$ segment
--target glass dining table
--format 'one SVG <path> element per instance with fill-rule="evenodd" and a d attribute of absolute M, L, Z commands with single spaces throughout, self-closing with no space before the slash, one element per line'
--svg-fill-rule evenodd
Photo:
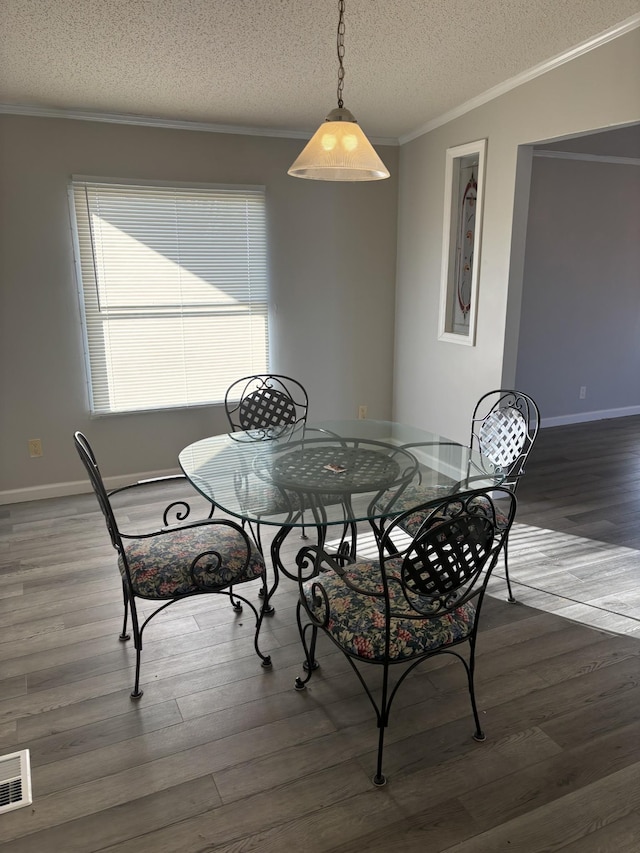
<path fill-rule="evenodd" d="M 499 484 L 503 478 L 499 468 L 476 451 L 434 433 L 393 422 L 363 419 L 331 421 L 215 435 L 192 443 L 179 453 L 179 463 L 188 480 L 215 507 L 249 525 L 259 548 L 263 551 L 261 529 L 264 524 L 276 528 L 270 546 L 275 578 L 267 596 L 272 597 L 281 573 L 297 581 L 297 572 L 283 564 L 280 553 L 286 537 L 297 527 L 305 538 L 309 529 L 315 529 L 318 545 L 324 547 L 329 530 L 336 530 L 337 552 L 352 559 L 356 554 L 358 525 L 367 521 L 378 539 L 386 521 L 424 501 L 422 485 L 433 495 L 442 496 Z"/>

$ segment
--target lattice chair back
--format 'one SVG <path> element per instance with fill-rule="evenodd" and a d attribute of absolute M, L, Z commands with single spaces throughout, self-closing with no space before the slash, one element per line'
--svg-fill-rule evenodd
<path fill-rule="evenodd" d="M 515 515 L 515 499 L 511 490 L 500 488 L 481 490 L 444 500 L 434 506 L 422 508 L 423 519 L 411 542 L 397 557 L 389 556 L 386 561 L 392 568 L 398 558 L 402 557 L 399 576 L 404 598 L 411 608 L 423 616 L 439 617 L 460 607 L 483 590 Z M 399 516 L 385 533 L 385 537 L 392 538 L 394 526 L 402 527 L 403 518 Z M 498 512 L 495 503 L 498 499 L 503 504 Z"/>
<path fill-rule="evenodd" d="M 77 451 L 89 477 L 94 492 L 101 510 L 104 516 L 113 547 L 120 553 L 123 553 L 123 547 L 117 524 L 109 498 L 103 482 L 102 476 L 93 451 L 84 435 L 77 431 L 74 435 L 74 441 Z"/>
<path fill-rule="evenodd" d="M 256 438 L 271 438 L 278 434 L 278 427 L 290 427 L 306 421 L 308 408 L 308 395 L 303 386 L 295 380 L 282 375 L 272 374 L 262 374 L 241 378 L 229 387 L 225 396 L 225 409 L 232 431 L 240 430 L 257 432 Z"/>
<path fill-rule="evenodd" d="M 502 483 L 514 490 L 523 472 L 526 460 L 532 448 L 538 432 L 540 417 L 538 408 L 534 400 L 526 394 L 515 390 L 499 389 L 487 393 L 478 401 L 472 418 L 471 447 L 481 453 L 484 459 L 501 471 L 506 476 Z"/>
<path fill-rule="evenodd" d="M 407 599 L 416 611 L 425 615 L 438 615 L 460 605 L 468 598 L 492 553 L 494 538 L 494 523 L 489 517 L 489 512 L 485 511 L 480 515 L 463 514 L 463 506 L 461 504 L 452 511 L 460 511 L 460 516 L 436 521 L 424 528 L 415 538 L 402 563 L 401 578 Z M 451 512 L 453 507 L 447 506 L 446 511 Z"/>

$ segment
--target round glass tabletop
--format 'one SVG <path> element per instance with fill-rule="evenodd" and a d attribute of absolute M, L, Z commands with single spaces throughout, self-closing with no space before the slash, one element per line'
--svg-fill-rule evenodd
<path fill-rule="evenodd" d="M 392 516 L 407 509 L 408 487 L 418 484 L 433 488 L 444 496 L 470 488 L 487 487 L 501 482 L 500 472 L 478 453 L 471 454 L 468 448 L 439 435 L 393 422 L 366 420 L 350 420 L 316 423 L 269 431 L 234 432 L 205 438 L 186 447 L 178 456 L 182 470 L 199 492 L 222 510 L 246 521 L 292 527 L 310 525 L 310 514 L 317 524 L 341 524 Z"/>

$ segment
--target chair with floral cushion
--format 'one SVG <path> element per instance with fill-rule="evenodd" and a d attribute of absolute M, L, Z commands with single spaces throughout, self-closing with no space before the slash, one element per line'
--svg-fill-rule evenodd
<path fill-rule="evenodd" d="M 286 376 L 277 374 L 257 374 L 239 379 L 230 385 L 225 396 L 225 410 L 232 432 L 243 431 L 253 440 L 266 441 L 287 434 L 293 439 L 302 434 L 307 419 L 308 397 L 306 390 L 298 381 Z M 301 509 L 299 501 L 282 490 L 257 481 L 251 472 L 238 472 L 239 489 L 250 499 L 255 514 L 255 505 L 262 508 L 259 514 L 293 513 Z M 258 525 L 255 531 L 256 538 L 260 543 L 260 530 Z"/>
<path fill-rule="evenodd" d="M 383 533 L 379 546 L 380 559 L 373 561 L 333 559 L 316 547 L 305 547 L 298 555 L 299 583 L 298 624 L 306 656 L 304 667 L 307 673 L 296 680 L 296 688 L 302 691 L 318 666 L 315 655 L 318 630 L 322 630 L 342 652 L 359 679 L 375 711 L 379 732 L 375 786 L 387 783 L 382 770 L 385 731 L 395 696 L 406 677 L 420 664 L 437 654 L 448 653 L 460 659 L 465 667 L 475 726 L 474 739 L 484 741 L 474 691 L 475 653 L 479 619 L 487 583 L 508 534 L 515 512 L 515 497 L 512 491 L 498 487 L 464 493 L 422 507 L 422 520 L 409 543 L 400 549 L 390 549 L 388 541 L 396 528 L 401 528 L 407 515 L 396 518 Z M 381 670 L 381 687 L 373 688 L 369 664 Z M 498 524 L 495 500 L 498 496 L 503 504 L 504 521 Z M 394 665 L 400 666 L 400 675 L 392 685 L 389 672 Z M 466 658 L 460 651 L 463 645 L 468 646 Z"/>
<path fill-rule="evenodd" d="M 499 389 L 484 394 L 476 404 L 472 417 L 469 447 L 478 453 L 470 455 L 468 474 L 465 483 L 452 483 L 452 492 L 457 492 L 463 487 L 473 488 L 473 481 L 482 480 L 486 474 L 501 474 L 501 484 L 514 492 L 525 472 L 525 464 L 534 444 L 539 429 L 540 417 L 538 406 L 530 396 L 517 390 Z M 443 494 L 442 487 L 436 488 L 421 484 L 416 484 L 405 489 L 393 503 L 395 511 L 399 512 L 422 502 L 439 499 Z M 422 518 L 421 513 L 417 511 L 406 516 L 403 528 L 410 536 L 420 526 Z M 507 600 L 511 603 L 515 603 L 509 576 L 507 537 L 504 544 L 504 567 L 508 593 Z M 505 514 L 498 509 L 498 524 L 506 523 Z M 388 503 L 394 499 L 388 492 L 380 500 Z"/>
<path fill-rule="evenodd" d="M 143 631 L 152 618 L 170 605 L 193 596 L 213 593 L 227 596 L 236 612 L 242 611 L 242 602 L 250 607 L 255 617 L 254 648 L 264 667 L 272 666 L 270 657 L 263 654 L 258 645 L 259 633 L 264 613 L 264 604 L 259 610 L 244 596 L 234 590 L 239 585 L 264 578 L 265 566 L 263 558 L 244 530 L 233 521 L 208 518 L 199 521 L 185 522 L 190 513 L 189 504 L 183 499 L 173 500 L 162 513 L 162 526 L 148 532 L 123 532 L 111 499 L 118 494 L 135 495 L 138 502 L 150 494 L 150 486 L 187 479 L 181 476 L 148 479 L 107 492 L 93 451 L 86 437 L 78 431 L 74 435 L 75 446 L 87 472 L 106 523 L 111 542 L 118 555 L 118 565 L 122 582 L 124 605 L 124 621 L 120 641 L 130 640 L 126 625 L 130 614 L 136 655 L 135 679 L 131 697 L 138 700 L 144 692 L 140 689 L 140 672 Z M 140 623 L 135 599 L 164 602 Z M 170 524 L 172 517 L 180 523 Z"/>
<path fill-rule="evenodd" d="M 307 392 L 300 382 L 284 375 L 270 373 L 247 376 L 237 380 L 230 385 L 225 396 L 225 412 L 233 432 L 243 431 L 255 441 L 264 441 L 282 437 L 285 433 L 292 441 L 304 435 L 309 403 Z M 238 493 L 243 496 L 242 501 L 252 515 L 299 514 L 303 522 L 300 538 L 307 539 L 304 523 L 304 501 L 297 495 L 259 480 L 252 471 L 238 471 Z M 264 586 L 260 593 L 270 601 L 279 583 L 278 552 L 290 530 L 284 528 L 271 544 L 274 573 L 274 582 L 269 590 Z M 261 529 L 259 523 L 250 529 L 262 550 Z M 266 613 L 274 613 L 273 606 L 267 605 Z"/>

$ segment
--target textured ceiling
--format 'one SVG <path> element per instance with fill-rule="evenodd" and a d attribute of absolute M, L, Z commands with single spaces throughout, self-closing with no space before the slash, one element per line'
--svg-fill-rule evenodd
<path fill-rule="evenodd" d="M 337 59 L 336 54 L 337 0 L 0 0 L 0 104 L 130 115 L 295 132 L 312 132 L 326 113 L 336 105 Z M 640 12 L 640 0 L 353 0 L 346 0 L 345 103 L 369 135 L 378 139 L 399 139 L 494 87 L 586 41 Z"/>

